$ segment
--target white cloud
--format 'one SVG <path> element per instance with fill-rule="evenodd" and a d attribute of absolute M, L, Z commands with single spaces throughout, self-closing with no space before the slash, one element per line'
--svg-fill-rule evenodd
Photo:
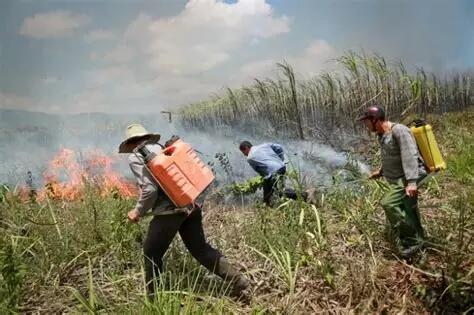
<path fill-rule="evenodd" d="M 207 71 L 228 61 L 234 53 L 263 42 L 268 38 L 289 32 L 289 19 L 284 16 L 276 16 L 271 7 L 265 0 L 241 0 L 230 4 L 215 0 L 191 0 L 177 16 L 157 18 L 142 13 L 130 23 L 113 49 L 105 53 L 93 52 L 88 55 L 92 60 L 102 63 L 103 67 L 85 73 L 85 80 L 88 84 L 87 88 L 66 102 L 77 111 L 99 110 L 106 111 L 154 111 L 171 106 L 193 102 L 206 97 L 228 83 L 228 74 L 222 73 L 212 76 Z"/>
<path fill-rule="evenodd" d="M 340 53 L 325 40 L 318 39 L 311 42 L 303 52 L 302 54 L 288 58 L 288 62 L 290 63 L 299 74 L 306 76 L 312 76 L 317 74 L 323 70 L 327 71 L 334 67 L 334 63 L 330 61 L 336 57 Z"/>
<path fill-rule="evenodd" d="M 336 49 L 330 45 L 327 41 L 319 39 L 313 41 L 306 47 L 302 53 L 290 56 L 281 56 L 250 62 L 245 64 L 240 67 L 240 71 L 233 78 L 233 84 L 243 84 L 248 83 L 255 78 L 273 77 L 277 68 L 276 64 L 285 60 L 290 64 L 300 77 L 307 77 L 315 75 L 323 70 L 330 70 L 331 65 L 327 63 L 332 58 L 336 57 L 338 53 Z"/>
<path fill-rule="evenodd" d="M 212 93 L 217 91 L 222 85 L 222 81 L 213 80 L 208 78 L 202 77 L 197 78 L 193 77 L 171 75 L 169 76 L 160 76 L 150 84 L 158 89 L 157 94 L 163 102 L 162 107 L 180 104 L 184 104 L 197 101 L 202 98 L 208 96 Z"/>
<path fill-rule="evenodd" d="M 135 78 L 135 74 L 129 65 L 112 65 L 84 72 L 84 81 L 88 83 L 85 88 L 65 101 L 66 108 L 75 113 L 88 112 L 130 112 L 143 110 L 137 105 L 145 103 L 149 104 L 151 99 L 156 101 L 159 98 L 155 78 L 148 80 L 140 80 Z"/>
<path fill-rule="evenodd" d="M 100 41 L 116 41 L 114 48 L 107 52 L 89 52 L 89 57 L 96 62 L 100 63 L 102 67 L 84 72 L 85 88 L 62 102 L 60 107 L 70 112 L 102 111 L 107 112 L 140 111 L 154 111 L 176 105 L 194 102 L 206 97 L 233 82 L 228 73 L 220 72 L 213 75 L 208 71 L 229 61 L 232 55 L 265 43 L 266 39 L 289 32 L 289 18 L 275 14 L 269 4 L 264 0 L 240 0 L 231 4 L 216 0 L 191 0 L 177 16 L 156 18 L 142 13 L 128 25 L 121 37 L 109 30 L 95 30 L 84 36 L 83 40 L 88 43 L 94 43 Z M 249 76 L 256 70 L 255 77 L 262 68 L 275 64 L 270 60 L 250 67 L 246 71 Z M 34 35 L 38 38 L 54 37 L 51 31 Z M 69 28 L 62 36 L 73 32 L 76 28 Z M 43 108 L 48 111 L 54 111 L 51 104 Z M 51 84 L 55 82 L 52 78 L 44 80 Z M 229 65 L 235 68 L 235 64 Z"/>
<path fill-rule="evenodd" d="M 87 33 L 84 37 L 84 41 L 88 43 L 91 43 L 105 41 L 110 41 L 115 39 L 119 36 L 118 35 L 115 31 L 102 29 L 97 29 L 99 30 L 94 30 Z"/>
<path fill-rule="evenodd" d="M 160 109 L 161 104 L 157 101 L 158 97 L 156 94 L 156 86 L 148 84 L 138 83 L 129 79 L 125 79 L 114 84 L 95 88 L 86 89 L 70 98 L 65 102 L 70 111 L 75 113 L 94 112 L 112 112 L 116 113 L 123 112 L 138 112 L 148 109 L 143 104 L 148 105 L 153 101 Z"/>
<path fill-rule="evenodd" d="M 240 67 L 240 73 L 239 77 L 240 81 L 250 81 L 256 78 L 261 78 L 270 75 L 273 70 L 275 69 L 275 65 L 277 61 L 276 59 L 266 59 L 250 62 L 245 64 Z"/>
<path fill-rule="evenodd" d="M 75 31 L 89 23 L 89 19 L 88 16 L 75 14 L 69 11 L 59 10 L 45 13 L 39 13 L 25 19 L 22 24 L 18 34 L 37 39 L 54 39 L 66 37 L 72 35 Z"/>
<path fill-rule="evenodd" d="M 156 19 L 143 13 L 134 21 L 130 24 L 126 31 L 124 40 L 129 46 L 137 48 L 139 53 L 145 55 L 153 69 L 163 73 L 180 74 L 191 74 L 209 70 L 229 60 L 233 52 L 260 39 L 268 38 L 289 32 L 289 19 L 285 16 L 275 16 L 271 6 L 264 0 L 240 0 L 231 4 L 215 0 L 191 0 L 186 5 L 184 10 L 176 16 Z"/>

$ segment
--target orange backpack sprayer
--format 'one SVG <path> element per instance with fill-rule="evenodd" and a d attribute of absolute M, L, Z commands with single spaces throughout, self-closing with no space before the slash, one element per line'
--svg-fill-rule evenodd
<path fill-rule="evenodd" d="M 181 140 L 177 140 L 172 144 L 164 149 L 158 154 L 150 151 L 144 146 L 135 149 L 141 153 L 148 169 L 165 193 L 177 207 L 181 208 L 195 205 L 196 200 L 214 180 L 214 175 L 210 169 L 201 161 L 197 154 L 190 145 Z"/>
<path fill-rule="evenodd" d="M 425 162 L 426 167 L 428 172 L 435 172 L 446 169 L 446 164 L 443 159 L 433 133 L 432 127 L 423 120 L 421 119 L 417 119 L 410 124 L 411 126 L 410 128 L 414 136 L 420 152 Z"/>

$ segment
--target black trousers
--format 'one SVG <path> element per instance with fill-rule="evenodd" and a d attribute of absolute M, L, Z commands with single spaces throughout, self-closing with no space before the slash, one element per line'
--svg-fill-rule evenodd
<path fill-rule="evenodd" d="M 281 198 L 282 195 L 290 199 L 297 199 L 297 193 L 292 189 L 283 187 L 284 183 L 284 176 L 287 168 L 283 167 L 275 173 L 269 178 L 265 179 L 263 183 L 263 200 L 266 205 L 270 205 L 271 198 L 276 191 Z M 283 188 L 283 190 L 280 189 Z"/>
<path fill-rule="evenodd" d="M 149 293 L 154 293 L 154 287 L 153 280 L 163 269 L 163 257 L 178 231 L 186 247 L 197 261 L 212 272 L 215 272 L 222 254 L 207 243 L 204 233 L 202 223 L 202 213 L 200 209 L 196 209 L 188 216 L 184 213 L 156 216 L 151 220 L 144 245 L 145 265 L 145 276 Z"/>

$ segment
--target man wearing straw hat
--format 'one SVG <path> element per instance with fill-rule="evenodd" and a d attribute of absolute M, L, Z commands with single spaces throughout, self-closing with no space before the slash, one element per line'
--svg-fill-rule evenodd
<path fill-rule="evenodd" d="M 390 187 L 381 202 L 392 231 L 397 232 L 401 246 L 400 255 L 405 258 L 410 257 L 422 248 L 424 241 L 424 232 L 420 220 L 418 208 L 418 186 L 427 175 L 422 158 L 418 150 L 416 142 L 409 128 L 404 125 L 392 122 L 386 119 L 385 112 L 381 106 L 369 106 L 358 120 L 363 121 L 369 131 L 377 134 L 381 150 L 382 167 L 371 174 L 370 178 L 374 179 L 384 176 Z"/>
<path fill-rule="evenodd" d="M 140 190 L 140 194 L 136 206 L 128 214 L 128 219 L 132 222 L 137 222 L 150 210 L 154 217 L 150 223 L 144 246 L 145 266 L 145 275 L 148 294 L 153 295 L 155 290 L 155 281 L 163 268 L 162 258 L 178 231 L 186 247 L 195 258 L 205 267 L 227 281 L 232 285 L 232 294 L 241 297 L 249 286 L 249 282 L 240 272 L 230 265 L 223 255 L 206 241 L 203 229 L 201 208 L 197 207 L 191 210 L 185 209 L 178 209 L 166 195 L 157 183 L 146 167 L 143 157 L 134 149 L 145 144 L 148 150 L 158 153 L 162 150 L 159 143 L 160 135 L 149 133 L 141 124 L 131 124 L 126 129 L 126 139 L 120 144 L 119 153 L 129 153 L 128 163 L 137 180 Z"/>

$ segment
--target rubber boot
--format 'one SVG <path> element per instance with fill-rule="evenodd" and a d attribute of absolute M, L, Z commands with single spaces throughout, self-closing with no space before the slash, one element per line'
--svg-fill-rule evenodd
<path fill-rule="evenodd" d="M 246 290 L 250 287 L 250 283 L 241 272 L 236 269 L 228 262 L 226 258 L 222 257 L 220 259 L 215 273 L 227 282 L 231 284 L 232 288 L 231 295 L 239 298 L 246 299 L 248 298 Z"/>
<path fill-rule="evenodd" d="M 411 246 L 403 247 L 400 251 L 400 255 L 401 257 L 406 259 L 410 258 L 423 249 L 424 245 L 423 243 L 421 243 Z"/>

